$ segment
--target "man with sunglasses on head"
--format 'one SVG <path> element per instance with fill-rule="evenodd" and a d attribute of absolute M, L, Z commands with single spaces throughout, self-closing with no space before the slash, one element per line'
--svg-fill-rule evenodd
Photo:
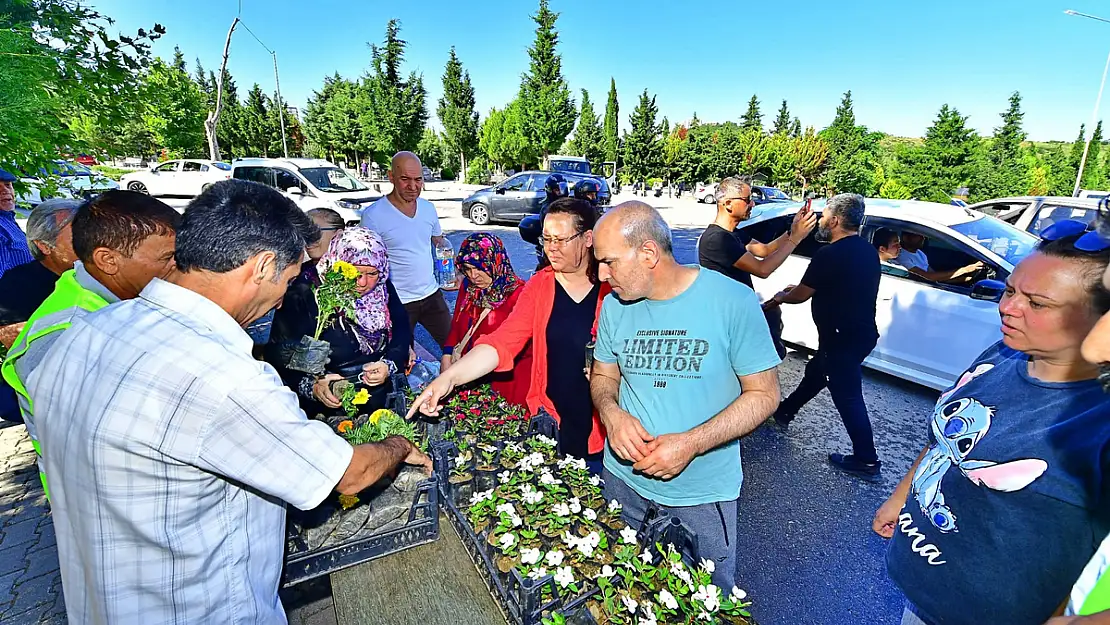
<path fill-rule="evenodd" d="M 796 215 L 788 231 L 769 243 L 758 242 L 742 230 L 736 230 L 739 223 L 749 218 L 755 203 L 752 197 L 751 182 L 747 177 L 728 177 L 721 181 L 716 192 L 717 217 L 701 235 L 697 246 L 700 265 L 723 274 L 753 289 L 752 274 L 765 279 L 779 268 L 816 225 L 816 218 L 807 203 Z M 781 312 L 777 305 L 763 309 L 779 357 L 784 358 L 786 351 L 781 341 Z"/>

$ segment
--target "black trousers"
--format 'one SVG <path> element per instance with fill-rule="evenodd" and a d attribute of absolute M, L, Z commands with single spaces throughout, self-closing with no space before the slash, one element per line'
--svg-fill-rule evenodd
<path fill-rule="evenodd" d="M 799 410 L 827 386 L 853 445 L 853 455 L 862 462 L 874 462 L 878 459 L 874 444 L 872 428 L 862 394 L 862 362 L 874 348 L 876 340 L 850 340 L 842 339 L 828 343 L 822 338 L 816 353 L 807 365 L 801 383 L 780 405 L 780 413 L 793 417 Z"/>

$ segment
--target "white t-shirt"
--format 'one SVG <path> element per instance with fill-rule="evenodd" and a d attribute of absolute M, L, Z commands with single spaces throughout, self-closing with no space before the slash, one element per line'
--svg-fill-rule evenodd
<path fill-rule="evenodd" d="M 903 248 L 894 261 L 896 263 L 907 269 L 917 268 L 925 271 L 929 271 L 929 262 L 924 250 L 919 249 L 915 252 L 910 252 Z"/>
<path fill-rule="evenodd" d="M 371 229 L 380 235 L 387 248 L 391 269 L 391 279 L 402 303 L 408 303 L 426 298 L 436 292 L 439 288 L 434 272 L 431 237 L 443 235 L 436 209 L 432 203 L 421 198 L 417 199 L 417 209 L 414 217 L 410 218 L 395 207 L 387 197 L 383 197 L 362 211 L 362 226 Z"/>

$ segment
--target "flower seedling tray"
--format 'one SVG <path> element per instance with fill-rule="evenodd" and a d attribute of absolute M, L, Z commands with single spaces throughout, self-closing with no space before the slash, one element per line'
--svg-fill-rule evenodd
<path fill-rule="evenodd" d="M 360 494 L 361 503 L 344 511 L 335 492 L 318 507 L 309 511 L 290 510 L 287 528 L 287 547 L 282 583 L 289 586 L 413 547 L 435 541 L 439 536 L 439 517 L 441 496 L 438 475 L 419 480 L 419 469 L 405 468 L 397 479 L 384 486 L 374 486 Z M 405 493 L 394 488 L 398 480 L 417 481 L 408 509 L 393 519 Z M 375 515 L 385 515 L 386 523 L 375 522 Z"/>

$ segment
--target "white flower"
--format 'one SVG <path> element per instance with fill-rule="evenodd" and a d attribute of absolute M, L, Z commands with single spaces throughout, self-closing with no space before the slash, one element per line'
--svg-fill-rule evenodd
<path fill-rule="evenodd" d="M 500 483 L 504 484 L 510 481 L 512 477 L 512 473 L 509 471 L 502 471 L 499 476 Z"/>
<path fill-rule="evenodd" d="M 702 611 L 698 616 L 698 620 L 710 621 L 712 619 L 711 615 L 707 612 L 706 611 Z"/>
<path fill-rule="evenodd" d="M 653 559 L 650 551 L 645 549 L 638 557 L 646 564 L 651 565 Z"/>
<path fill-rule="evenodd" d="M 621 599 L 624 604 L 629 613 L 635 614 L 638 607 L 638 602 L 627 594 L 623 593 L 621 595 Z"/>
<path fill-rule="evenodd" d="M 588 558 L 592 557 L 595 547 L 584 541 L 582 541 L 577 544 L 577 549 L 584 557 Z"/>
<path fill-rule="evenodd" d="M 602 568 L 597 577 L 606 578 L 610 578 L 615 575 L 615 571 L 610 565 L 606 564 Z"/>
<path fill-rule="evenodd" d="M 539 452 L 532 452 L 527 458 L 529 464 L 533 467 L 537 467 L 543 465 L 545 461 L 543 454 Z"/>
<path fill-rule="evenodd" d="M 463 454 L 459 454 L 454 460 L 454 465 L 457 467 L 461 467 L 467 463 L 467 458 Z"/>
<path fill-rule="evenodd" d="M 688 571 L 679 563 L 672 563 L 671 572 L 688 586 L 692 586 L 692 579 Z"/>
<path fill-rule="evenodd" d="M 707 559 L 702 559 L 700 564 L 704 571 L 711 574 L 715 571 L 715 564 L 713 560 Z"/>
<path fill-rule="evenodd" d="M 699 585 L 696 592 L 691 596 L 693 600 L 702 602 L 708 612 L 712 613 L 717 611 L 720 606 L 720 589 L 716 586 L 712 584 L 707 586 Z"/>
<path fill-rule="evenodd" d="M 603 482 L 600 476 L 594 475 L 589 478 L 589 484 L 595 487 L 599 487 Z"/>
<path fill-rule="evenodd" d="M 738 587 L 734 586 L 730 595 L 730 598 L 733 603 L 739 603 L 745 600 L 747 596 L 746 592 Z"/>
<path fill-rule="evenodd" d="M 497 514 L 501 514 L 504 513 L 510 515 L 516 515 L 516 510 L 512 503 L 507 502 L 499 505 L 495 509 Z"/>
<path fill-rule="evenodd" d="M 493 500 L 493 489 L 481 492 L 477 492 L 473 494 L 470 500 L 470 505 L 476 505 L 486 500 Z"/>
<path fill-rule="evenodd" d="M 516 538 L 514 534 L 510 533 L 506 533 L 501 536 L 498 542 L 503 551 L 511 547 L 516 542 Z"/>
<path fill-rule="evenodd" d="M 621 505 L 615 498 L 608 503 L 608 509 L 610 513 L 619 513 L 622 509 Z"/>
<path fill-rule="evenodd" d="M 544 445 L 551 447 L 555 447 L 558 443 L 553 439 L 541 434 L 537 434 L 535 437 L 536 441 Z"/>
<path fill-rule="evenodd" d="M 547 575 L 547 570 L 543 566 L 538 568 L 534 569 L 528 573 L 528 577 L 534 580 L 537 580 Z"/>
<path fill-rule="evenodd" d="M 650 618 L 654 621 L 654 611 L 650 603 L 646 601 L 642 601 L 640 607 L 641 607 L 641 611 L 645 618 Z M 641 619 L 641 624 L 645 623 Z"/>
<path fill-rule="evenodd" d="M 570 566 L 566 566 L 557 568 L 554 579 L 561 587 L 565 588 L 575 582 L 572 570 Z"/>
<path fill-rule="evenodd" d="M 556 479 L 549 469 L 545 468 L 541 474 L 540 479 L 541 484 L 552 486 L 562 484 L 562 480 Z"/>
<path fill-rule="evenodd" d="M 597 513 L 592 509 L 587 508 L 583 512 L 584 518 L 590 521 L 595 521 L 597 517 Z"/>
<path fill-rule="evenodd" d="M 636 544 L 637 540 L 637 532 L 632 528 L 627 526 L 619 532 L 623 543 L 628 544 Z"/>
<path fill-rule="evenodd" d="M 568 505 L 564 502 L 562 502 L 555 504 L 552 509 L 554 513 L 558 516 L 562 517 L 566 517 L 570 515 L 570 510 Z"/>
<path fill-rule="evenodd" d="M 654 612 L 648 606 L 644 611 L 644 616 L 638 621 L 639 625 L 658 625 Z"/>
<path fill-rule="evenodd" d="M 559 567 L 562 563 L 564 559 L 564 554 L 560 551 L 554 550 L 547 553 L 545 557 L 545 563 L 551 567 Z"/>
<path fill-rule="evenodd" d="M 595 548 L 599 546 L 601 538 L 599 533 L 596 531 L 591 531 L 587 536 L 582 539 L 582 542 L 588 544 L 592 547 Z"/>
<path fill-rule="evenodd" d="M 543 498 L 543 493 L 535 490 L 531 487 L 529 485 L 527 489 L 522 489 L 522 499 L 527 504 L 534 505 L 539 503 Z"/>
<path fill-rule="evenodd" d="M 572 497 L 568 502 L 570 510 L 573 514 L 577 514 L 581 512 L 582 508 L 580 501 L 578 497 Z"/>
<path fill-rule="evenodd" d="M 523 448 L 520 443 L 515 441 L 511 441 L 506 444 L 506 450 L 521 453 L 523 453 Z"/>
<path fill-rule="evenodd" d="M 514 514 L 510 516 L 510 521 L 513 527 L 520 527 L 522 524 L 522 518 L 518 515 Z"/>
<path fill-rule="evenodd" d="M 535 548 L 523 548 L 520 553 L 521 563 L 525 565 L 530 565 L 538 563 L 541 557 L 541 553 L 539 549 Z"/>
<path fill-rule="evenodd" d="M 668 609 L 673 610 L 678 609 L 678 603 L 675 597 L 665 588 L 658 594 L 659 601 Z"/>

